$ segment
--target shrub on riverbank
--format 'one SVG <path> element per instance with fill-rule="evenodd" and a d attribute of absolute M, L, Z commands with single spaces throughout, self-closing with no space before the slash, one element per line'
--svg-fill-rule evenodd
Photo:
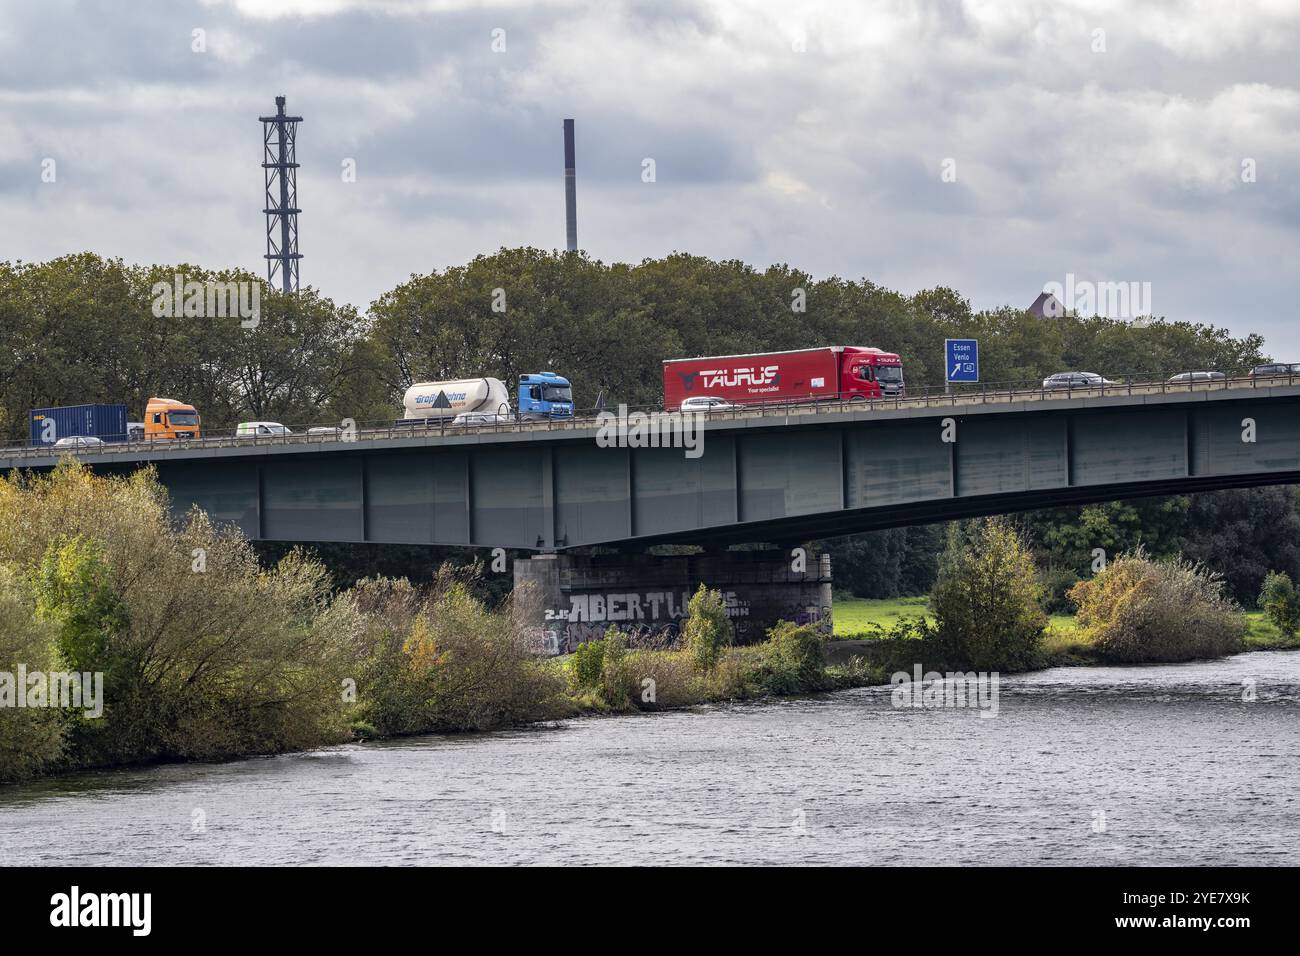
<path fill-rule="evenodd" d="M 708 589 L 702 582 L 688 603 L 687 616 L 682 629 L 683 642 L 686 650 L 690 652 L 698 668 L 706 672 L 712 670 L 716 665 L 723 647 L 731 643 L 734 629 L 727 614 L 725 601 L 720 591 Z"/>
<path fill-rule="evenodd" d="M 427 593 L 422 595 L 405 581 L 365 580 L 341 599 L 357 616 L 360 636 L 353 648 L 357 674 L 354 722 L 379 735 L 448 731 L 485 730 L 563 716 L 573 709 L 563 697 L 565 682 L 554 668 L 534 657 L 516 624 L 510 604 L 490 610 L 473 593 L 464 577 L 444 567 Z"/>
<path fill-rule="evenodd" d="M 210 759 L 304 748 L 345 739 L 346 729 L 338 703 L 342 617 L 332 610 L 323 568 L 296 552 L 270 570 L 262 569 L 241 536 L 215 530 L 205 516 L 195 511 L 179 529 L 171 526 L 166 495 L 151 471 L 124 478 L 95 477 L 67 462 L 45 477 L 10 478 L 0 483 L 0 572 L 6 605 L 0 671 L 73 671 L 103 674 L 103 715 L 91 720 L 83 709 L 0 708 L 0 739 L 25 741 L 24 746 L 0 748 L 0 776 L 15 777 L 38 770 L 172 759 Z"/>
<path fill-rule="evenodd" d="M 1285 573 L 1270 572 L 1266 577 L 1257 603 L 1269 620 L 1278 630 L 1284 639 L 1294 639 L 1300 627 L 1300 597 L 1289 575 Z"/>
<path fill-rule="evenodd" d="M 1247 624 L 1237 605 L 1226 594 L 1222 578 L 1204 567 L 1179 558 L 1153 561 L 1140 550 L 1117 558 L 1095 576 L 1072 587 L 1070 597 L 1078 605 L 1077 626 L 1103 659 L 1116 662 L 1172 662 L 1214 657 L 1241 651 Z"/>
<path fill-rule="evenodd" d="M 702 656 L 699 644 L 683 640 L 680 647 L 668 650 L 647 650 L 630 647 L 628 636 L 611 626 L 603 640 L 582 645 L 569 660 L 570 693 L 578 704 L 589 709 L 642 710 L 668 709 L 711 701 L 750 699 L 768 694 L 808 693 L 829 688 L 833 683 L 824 663 L 825 638 L 814 625 L 797 625 L 784 621 L 769 630 L 765 643 L 738 647 L 717 642 Z M 720 593 L 701 589 L 692 605 L 700 615 L 708 615 L 708 627 L 714 635 L 724 633 L 717 625 L 715 610 L 722 606 Z M 693 627 L 689 618 L 683 632 L 699 634 L 703 628 Z M 702 659 L 712 663 L 702 667 Z"/>
<path fill-rule="evenodd" d="M 1025 670 L 1036 664 L 1048 620 L 1042 608 L 1042 590 L 1033 558 L 1023 538 L 1005 518 L 977 519 L 965 532 L 955 523 L 949 526 L 947 545 L 939 564 L 939 575 L 929 602 L 936 618 L 933 633 L 925 637 L 934 657 L 951 666 L 965 669 L 1011 671 Z"/>

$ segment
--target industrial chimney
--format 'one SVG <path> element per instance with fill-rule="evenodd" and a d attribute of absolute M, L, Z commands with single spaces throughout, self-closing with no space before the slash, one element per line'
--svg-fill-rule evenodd
<path fill-rule="evenodd" d="M 576 182 L 574 132 L 574 119 L 563 119 L 564 137 L 566 212 L 566 228 L 567 250 L 577 251 L 576 202 Z"/>

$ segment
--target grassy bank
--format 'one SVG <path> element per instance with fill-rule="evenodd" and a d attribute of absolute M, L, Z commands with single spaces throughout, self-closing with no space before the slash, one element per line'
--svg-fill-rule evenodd
<path fill-rule="evenodd" d="M 933 621 L 933 616 L 927 609 L 929 597 L 923 595 L 883 599 L 835 598 L 833 606 L 834 634 L 836 638 L 849 639 L 866 636 L 875 624 L 887 629 L 907 618 L 922 618 Z M 1074 615 L 1058 614 L 1049 616 L 1050 626 L 1054 630 L 1069 631 L 1074 629 Z"/>
<path fill-rule="evenodd" d="M 906 619 L 924 619 L 933 623 L 933 616 L 927 611 L 928 599 L 925 595 L 884 599 L 837 598 L 833 605 L 834 638 L 845 640 L 876 637 L 876 626 L 887 631 Z M 1054 614 L 1049 617 L 1049 624 L 1042 646 L 1044 666 L 1104 663 L 1094 651 L 1089 641 L 1078 631 L 1074 614 Z M 1300 648 L 1300 636 L 1288 638 L 1273 625 L 1261 610 L 1244 611 L 1248 629 L 1244 642 L 1246 650 L 1279 650 Z"/>

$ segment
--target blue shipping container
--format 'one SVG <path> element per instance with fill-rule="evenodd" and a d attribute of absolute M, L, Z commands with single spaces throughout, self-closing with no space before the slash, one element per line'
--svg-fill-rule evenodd
<path fill-rule="evenodd" d="M 121 442 L 127 439 L 127 405 L 88 404 L 83 405 L 32 410 L 30 414 L 31 440 L 32 445 L 52 444 L 59 439 L 76 436 L 98 438 L 105 442 Z"/>

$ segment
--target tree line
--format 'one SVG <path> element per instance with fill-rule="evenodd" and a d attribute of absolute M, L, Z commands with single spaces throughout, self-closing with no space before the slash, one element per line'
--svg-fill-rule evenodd
<path fill-rule="evenodd" d="M 151 394 L 195 403 L 209 429 L 230 429 L 240 420 L 269 419 L 293 425 L 342 421 L 383 422 L 400 417 L 403 390 L 416 381 L 491 375 L 510 383 L 521 373 L 553 369 L 572 380 L 578 407 L 592 408 L 601 394 L 608 404 L 655 405 L 662 401 L 661 361 L 671 357 L 784 350 L 832 344 L 874 345 L 900 354 L 911 389 L 942 386 L 944 338 L 977 337 L 985 382 L 1033 381 L 1055 371 L 1079 369 L 1135 379 L 1158 379 L 1178 371 L 1212 369 L 1238 375 L 1269 359 L 1259 334 L 1236 336 L 1222 328 L 1161 317 L 1143 325 L 1093 315 L 1043 319 L 1015 306 L 976 311 L 956 290 L 940 287 L 906 295 L 862 279 L 820 278 L 784 263 L 760 270 L 737 260 L 718 261 L 682 253 L 629 265 L 533 248 L 512 248 L 410 278 L 370 303 L 364 314 L 311 288 L 289 296 L 261 286 L 260 313 L 253 328 L 238 317 L 156 316 L 157 283 L 261 281 L 245 271 L 206 269 L 186 263 L 142 266 L 83 252 L 40 263 L 0 262 L 0 436 L 23 441 L 29 408 L 95 402 L 125 403 L 138 415 Z M 1300 521 L 1290 489 L 1260 489 L 1034 512 L 1023 520 L 1057 596 L 1088 571 L 1094 547 L 1122 550 L 1141 544 L 1155 555 L 1186 551 L 1222 570 L 1234 595 L 1254 595 L 1270 568 L 1300 576 Z M 941 530 L 914 527 L 854 536 L 830 542 L 839 586 L 864 597 L 926 592 L 935 580 Z M 331 563 L 344 583 L 362 576 L 348 567 L 374 563 L 363 549 L 340 548 Z"/>
<path fill-rule="evenodd" d="M 785 264 L 760 270 L 736 260 L 717 261 L 681 253 L 632 265 L 604 263 L 584 255 L 518 247 L 412 278 L 378 297 L 363 314 L 310 288 L 291 296 L 262 287 L 260 320 L 250 328 L 237 317 L 155 316 L 155 286 L 181 276 L 191 282 L 261 282 L 247 271 L 206 269 L 187 264 L 141 266 L 84 252 L 40 263 L 0 262 L 0 429 L 9 440 L 23 438 L 28 408 L 90 402 L 121 402 L 140 409 L 152 393 L 195 403 L 211 428 L 228 428 L 245 419 L 275 419 L 291 424 L 333 420 L 382 421 L 398 417 L 402 392 L 416 381 L 493 375 L 509 382 L 521 373 L 552 369 L 572 379 L 579 407 L 593 407 L 601 392 L 608 402 L 650 406 L 662 401 L 661 363 L 664 358 L 793 349 L 831 344 L 873 345 L 901 354 L 911 387 L 941 386 L 944 338 L 979 338 L 983 379 L 989 382 L 1027 381 L 1064 369 L 1088 369 L 1114 376 L 1159 377 L 1191 368 L 1240 373 L 1265 360 L 1262 337 L 1189 322 L 1158 320 L 1145 327 L 1102 317 L 1067 316 L 1047 321 L 1014 307 L 977 311 L 953 289 L 935 288 L 907 296 L 862 279 L 816 278 Z"/>

